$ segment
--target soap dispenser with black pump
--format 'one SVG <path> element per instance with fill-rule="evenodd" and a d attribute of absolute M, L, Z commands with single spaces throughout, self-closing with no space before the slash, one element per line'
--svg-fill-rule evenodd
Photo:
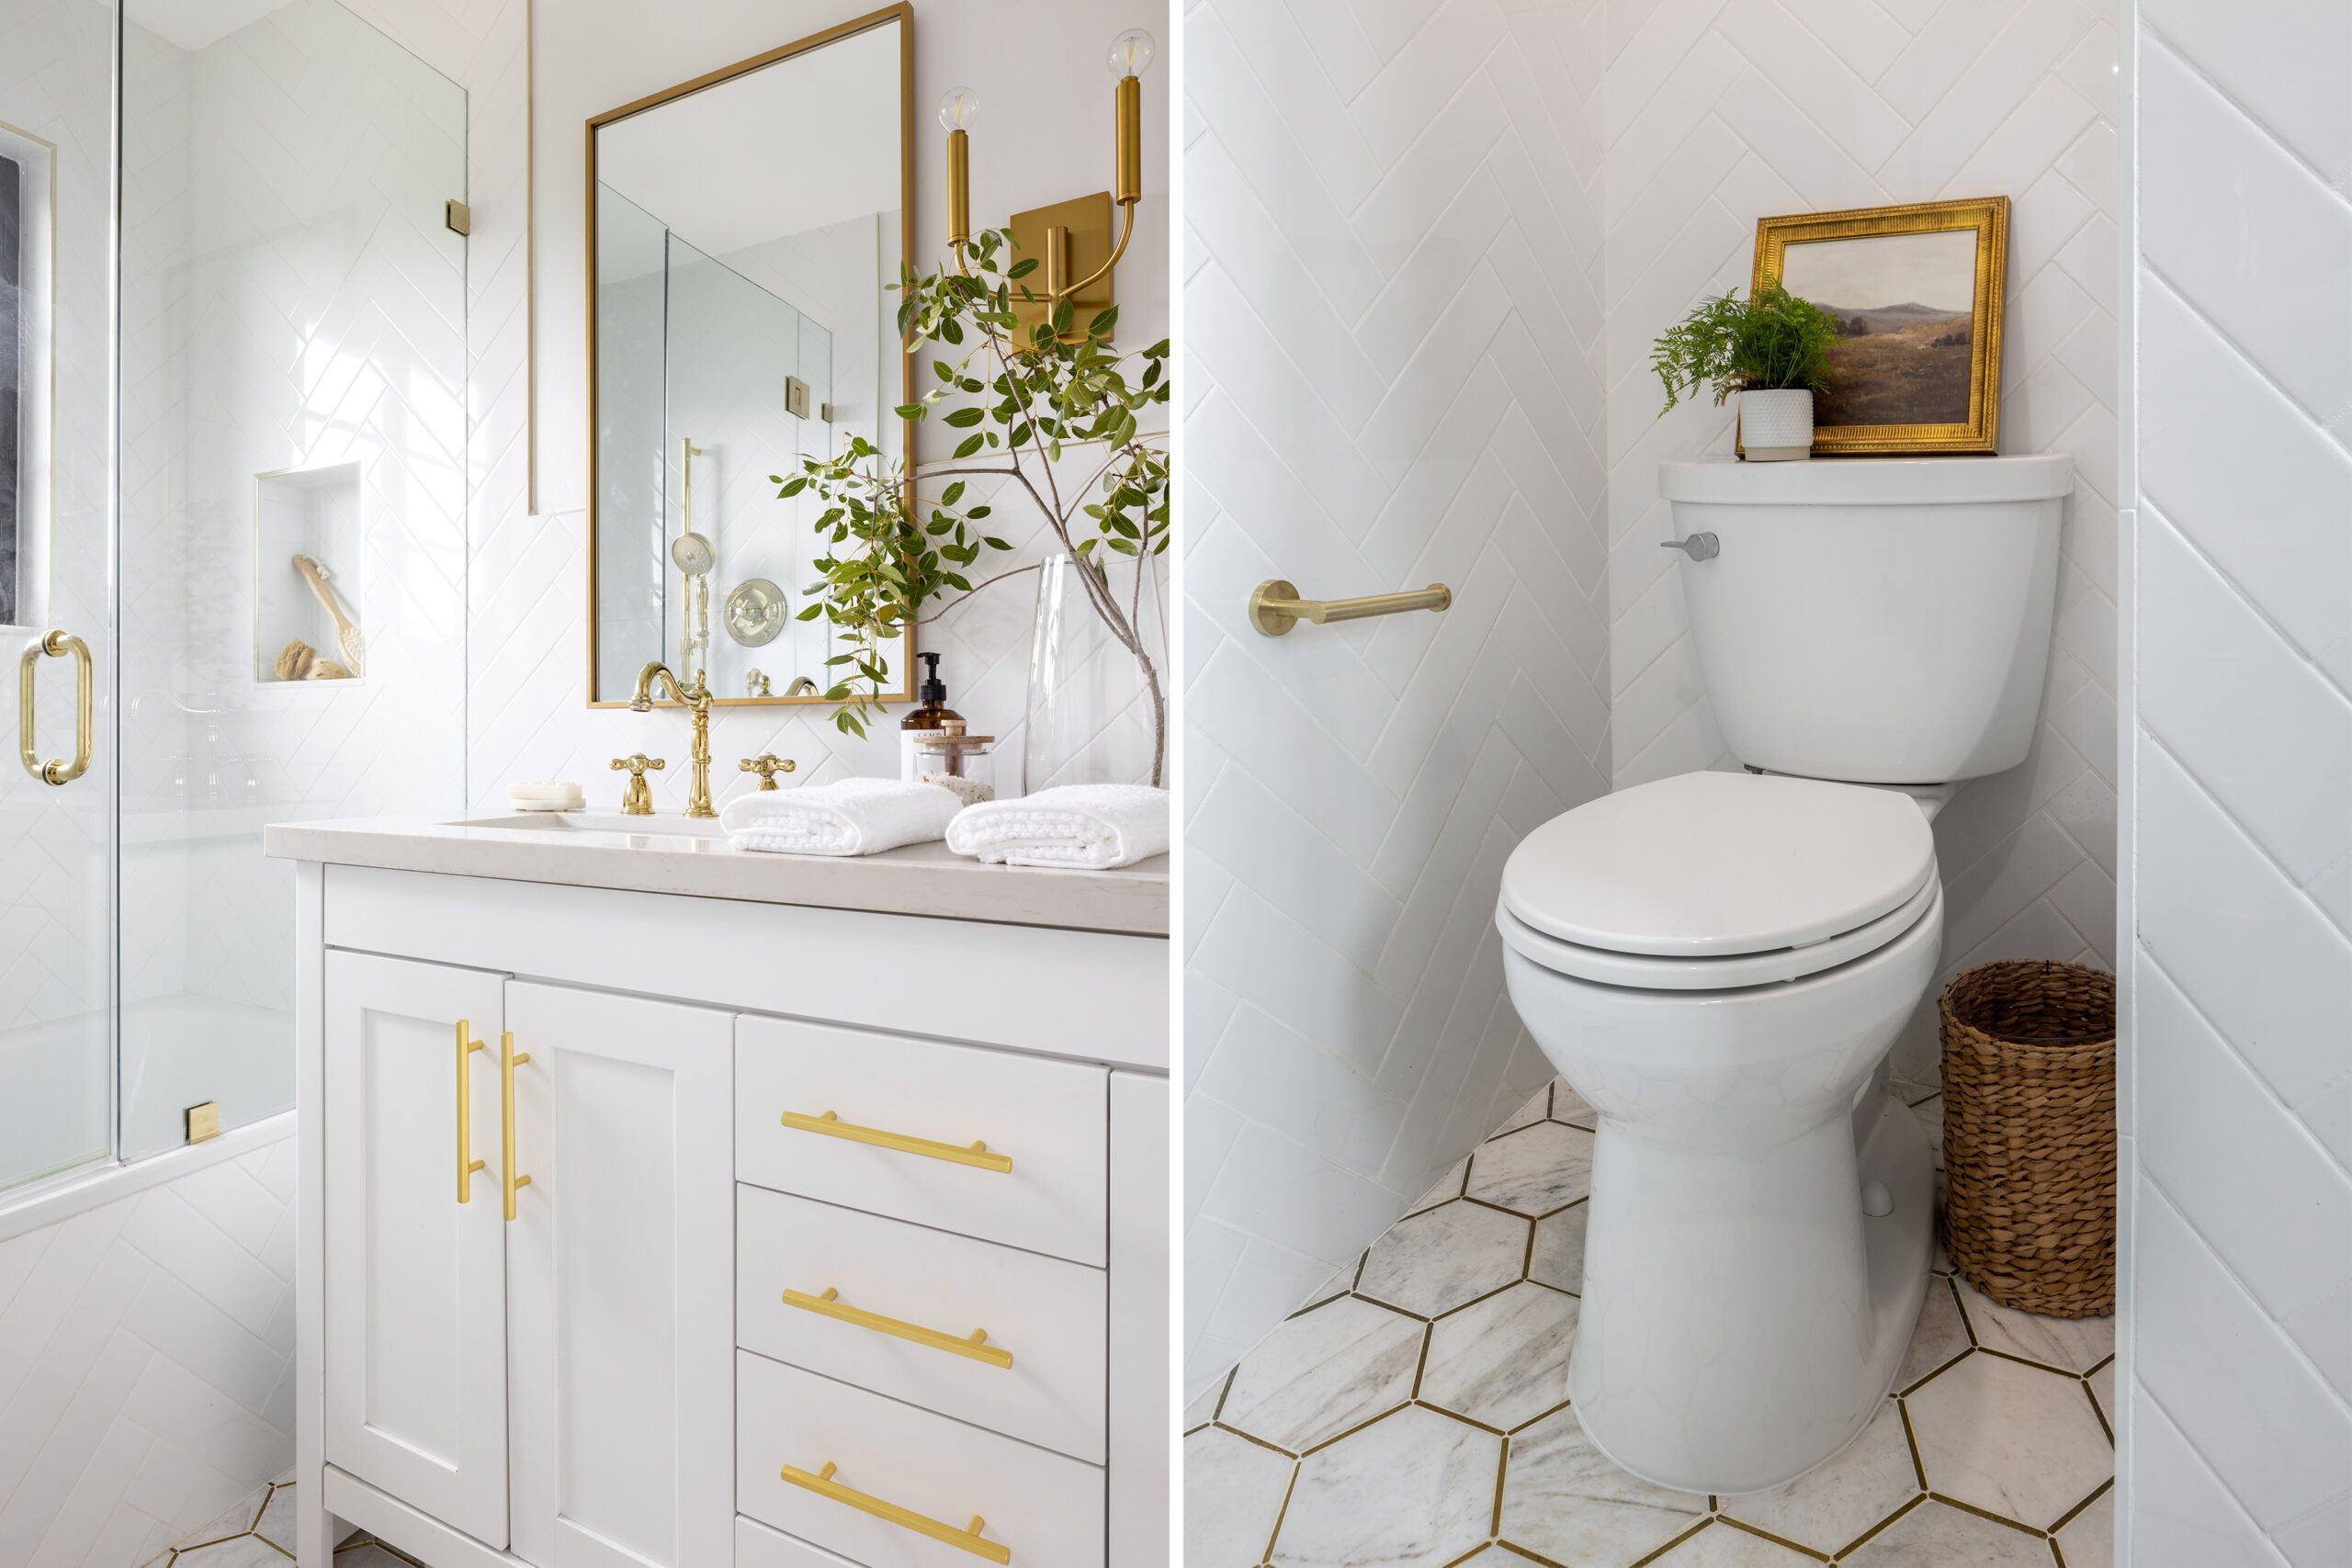
<path fill-rule="evenodd" d="M 902 719 L 900 728 L 901 780 L 914 782 L 918 773 L 918 743 L 944 736 L 947 720 L 961 720 L 963 716 L 946 705 L 947 689 L 938 675 L 939 654 L 924 651 L 916 657 L 926 664 L 925 675 L 917 691 L 921 705 Z"/>

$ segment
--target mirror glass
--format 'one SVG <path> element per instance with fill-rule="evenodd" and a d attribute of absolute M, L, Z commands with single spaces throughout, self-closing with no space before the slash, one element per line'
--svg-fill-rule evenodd
<path fill-rule="evenodd" d="M 835 681 L 839 638 L 823 617 L 801 621 L 821 549 L 814 494 L 780 500 L 771 475 L 791 475 L 800 456 L 835 453 L 855 434 L 897 457 L 910 436 L 892 410 L 911 396 L 894 318 L 906 236 L 905 23 L 895 15 L 869 27 L 779 51 L 591 121 L 592 703 L 627 702 L 641 668 L 660 660 L 687 682 L 699 671 L 718 701 L 813 700 Z M 910 646 L 882 650 L 893 689 L 903 689 L 913 662 Z"/>

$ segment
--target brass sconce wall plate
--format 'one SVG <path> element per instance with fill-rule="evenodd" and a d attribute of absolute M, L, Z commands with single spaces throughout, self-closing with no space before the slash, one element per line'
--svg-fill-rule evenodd
<path fill-rule="evenodd" d="M 1015 341 L 1026 343 L 1028 329 L 1048 320 L 1051 309 L 1046 280 L 1049 276 L 1084 279 L 1110 259 L 1114 241 L 1114 201 L 1108 190 L 1091 195 L 1014 214 L 1007 221 L 1017 248 L 1015 259 L 1036 258 L 1040 266 L 1014 287 L 1013 310 L 1021 326 Z M 1108 271 L 1072 293 L 1073 324 L 1069 336 L 1080 336 L 1088 319 L 1114 304 L 1114 271 Z M 1057 268 L 1047 253 L 1052 230 L 1066 229 L 1068 252 Z M 1017 292 L 1024 284 L 1036 298 L 1024 303 Z"/>

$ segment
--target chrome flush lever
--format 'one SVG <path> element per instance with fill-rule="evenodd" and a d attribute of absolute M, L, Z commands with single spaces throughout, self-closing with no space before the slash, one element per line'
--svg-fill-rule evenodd
<path fill-rule="evenodd" d="M 1661 541 L 1661 547 L 1683 550 L 1692 561 L 1705 561 L 1715 558 L 1721 553 L 1719 537 L 1713 532 L 1696 532 L 1682 539 Z"/>

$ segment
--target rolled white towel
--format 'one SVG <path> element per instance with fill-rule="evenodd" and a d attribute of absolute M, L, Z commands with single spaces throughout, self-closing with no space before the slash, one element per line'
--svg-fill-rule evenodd
<path fill-rule="evenodd" d="M 720 813 L 720 824 L 734 846 L 757 851 L 832 856 L 858 856 L 940 839 L 960 807 L 956 795 L 933 785 L 891 779 L 860 777 L 797 789 L 745 793 L 729 801 Z"/>
<path fill-rule="evenodd" d="M 1061 785 L 1022 797 L 992 801 L 964 808 L 948 826 L 945 835 L 950 851 L 993 863 L 1019 865 L 1105 869 L 1129 865 L 1164 852 L 1170 847 L 1170 795 L 1166 790 L 1135 784 Z"/>

